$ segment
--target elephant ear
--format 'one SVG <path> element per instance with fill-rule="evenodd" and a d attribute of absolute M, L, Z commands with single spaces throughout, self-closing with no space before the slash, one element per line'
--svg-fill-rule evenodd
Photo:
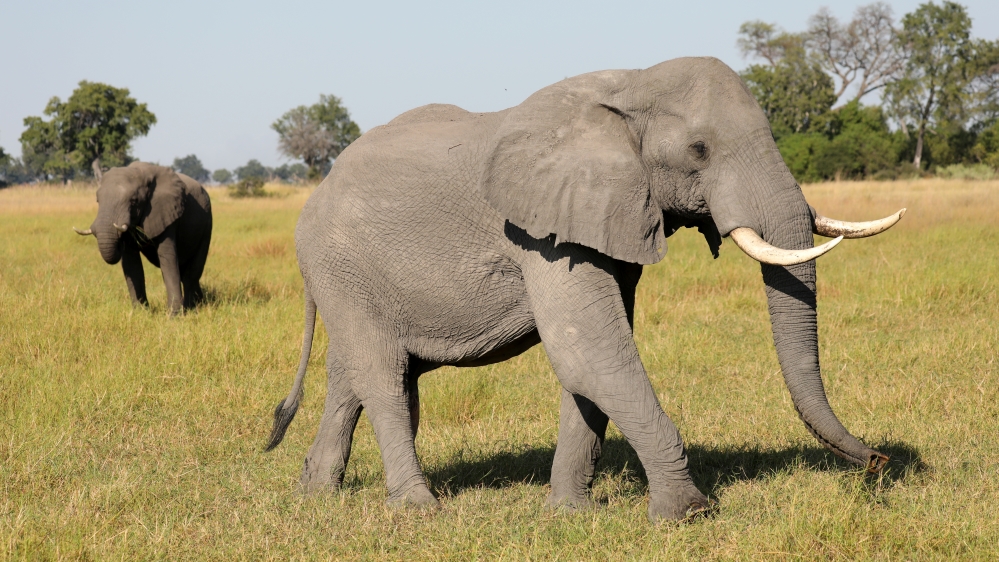
<path fill-rule="evenodd" d="M 620 260 L 642 264 L 657 263 L 666 253 L 662 211 L 650 196 L 650 177 L 640 158 L 638 142 L 629 128 L 628 115 L 614 99 L 621 97 L 637 71 L 604 71 L 570 78 L 541 90 L 510 110 L 497 130 L 480 179 L 480 187 L 488 203 L 510 222 L 538 239 L 556 234 L 556 243 L 571 242 L 584 245 Z"/>
<path fill-rule="evenodd" d="M 152 177 L 151 187 L 150 207 L 148 213 L 142 221 L 142 227 L 146 237 L 151 239 L 157 237 L 183 214 L 185 188 L 183 180 L 174 172 L 168 168 L 158 167 Z"/>

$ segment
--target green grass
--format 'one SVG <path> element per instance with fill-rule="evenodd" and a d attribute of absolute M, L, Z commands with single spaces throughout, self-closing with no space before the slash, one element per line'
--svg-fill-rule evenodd
<path fill-rule="evenodd" d="M 422 417 L 417 451 L 444 509 L 436 514 L 386 509 L 382 466 L 370 426 L 362 415 L 343 491 L 304 497 L 296 489 L 302 461 L 318 426 L 324 395 L 325 334 L 318 330 L 303 404 L 281 447 L 264 454 L 273 406 L 290 390 L 301 343 L 303 301 L 293 242 L 293 227 L 308 190 L 286 190 L 282 197 L 236 200 L 214 189 L 215 232 L 204 280 L 210 303 L 180 318 L 168 319 L 160 271 L 147 266 L 151 311 L 131 309 L 120 269 L 102 263 L 93 238 L 76 236 L 69 227 L 89 225 L 97 210 L 92 189 L 14 188 L 0 191 L 0 554 L 9 559 L 400 559 L 995 559 L 999 552 L 999 410 L 996 349 L 999 344 L 999 182 L 924 181 L 826 184 L 804 188 L 812 204 L 826 215 L 863 221 L 908 206 L 909 212 L 898 228 L 871 240 L 847 241 L 819 262 L 821 360 L 830 401 L 849 430 L 894 457 L 885 475 L 868 478 L 823 450 L 796 417 L 776 363 L 758 266 L 727 241 L 717 261 L 693 230 L 673 237 L 665 261 L 648 269 L 639 287 L 635 335 L 658 396 L 688 443 L 696 483 L 720 503 L 714 516 L 687 524 L 652 526 L 646 522 L 646 481 L 636 455 L 612 426 L 594 490 L 603 508 L 579 515 L 543 510 L 557 429 L 559 387 L 540 346 L 504 364 L 476 369 L 440 369 L 421 378 Z"/>

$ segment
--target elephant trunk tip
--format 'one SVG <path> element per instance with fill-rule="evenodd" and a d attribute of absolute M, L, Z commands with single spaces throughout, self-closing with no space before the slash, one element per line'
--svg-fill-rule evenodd
<path fill-rule="evenodd" d="M 873 450 L 870 454 L 866 468 L 866 472 L 873 474 L 880 473 L 885 467 L 890 459 L 890 457 L 881 453 Z"/>

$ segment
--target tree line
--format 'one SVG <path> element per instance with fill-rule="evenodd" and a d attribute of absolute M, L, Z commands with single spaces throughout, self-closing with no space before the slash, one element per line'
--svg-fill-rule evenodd
<path fill-rule="evenodd" d="M 16 159 L 0 148 L 0 186 L 46 181 L 100 180 L 104 171 L 112 167 L 126 165 L 136 159 L 130 154 L 133 140 L 147 134 L 158 118 L 143 104 L 131 97 L 129 90 L 95 82 L 82 81 L 66 101 L 54 96 L 42 111 L 45 117 L 29 116 L 24 119 L 25 130 L 20 137 L 22 156 Z M 302 160 L 271 168 L 254 159 L 232 170 L 220 169 L 210 172 L 193 153 L 173 160 L 172 168 L 201 182 L 231 183 L 238 180 L 280 181 L 294 183 L 321 179 L 329 170 L 335 157 L 361 134 L 360 128 L 351 118 L 341 99 L 331 95 L 321 95 L 318 103 L 294 108 L 273 123 L 272 127 L 279 135 L 279 151 L 290 159 Z"/>
<path fill-rule="evenodd" d="M 857 9 L 851 21 L 842 24 L 824 7 L 809 19 L 807 31 L 790 33 L 768 22 L 750 21 L 741 26 L 737 43 L 745 57 L 758 61 L 740 73 L 768 117 L 774 137 L 789 168 L 800 182 L 858 178 L 890 179 L 929 172 L 993 176 L 999 171 L 999 41 L 971 38 L 971 19 L 965 7 L 950 1 L 924 3 L 895 23 L 891 7 L 880 1 Z M 864 105 L 861 100 L 873 92 L 880 95 L 879 105 Z"/>

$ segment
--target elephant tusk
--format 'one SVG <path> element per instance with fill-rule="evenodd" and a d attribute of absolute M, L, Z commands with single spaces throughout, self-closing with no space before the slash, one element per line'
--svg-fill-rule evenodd
<path fill-rule="evenodd" d="M 80 235 L 84 236 L 89 235 L 93 235 L 92 229 L 90 228 L 87 229 L 82 231 L 76 228 L 77 227 L 72 227 L 75 232 Z"/>
<path fill-rule="evenodd" d="M 753 229 L 741 227 L 732 231 L 729 235 L 740 249 L 754 259 L 762 263 L 772 265 L 787 266 L 799 264 L 815 259 L 835 247 L 844 237 L 840 236 L 824 244 L 810 249 L 796 250 L 787 250 L 775 247 L 763 240 Z"/>
<path fill-rule="evenodd" d="M 126 224 L 120 226 L 114 223 L 113 222 L 113 227 L 117 230 L 122 233 L 126 232 L 128 228 L 128 225 Z"/>
<path fill-rule="evenodd" d="M 841 221 L 817 215 L 814 221 L 813 232 L 821 236 L 834 237 L 839 236 L 850 239 L 867 237 L 875 235 L 885 231 L 897 223 L 907 211 L 903 208 L 894 214 L 879 220 L 864 222 L 851 222 Z"/>

